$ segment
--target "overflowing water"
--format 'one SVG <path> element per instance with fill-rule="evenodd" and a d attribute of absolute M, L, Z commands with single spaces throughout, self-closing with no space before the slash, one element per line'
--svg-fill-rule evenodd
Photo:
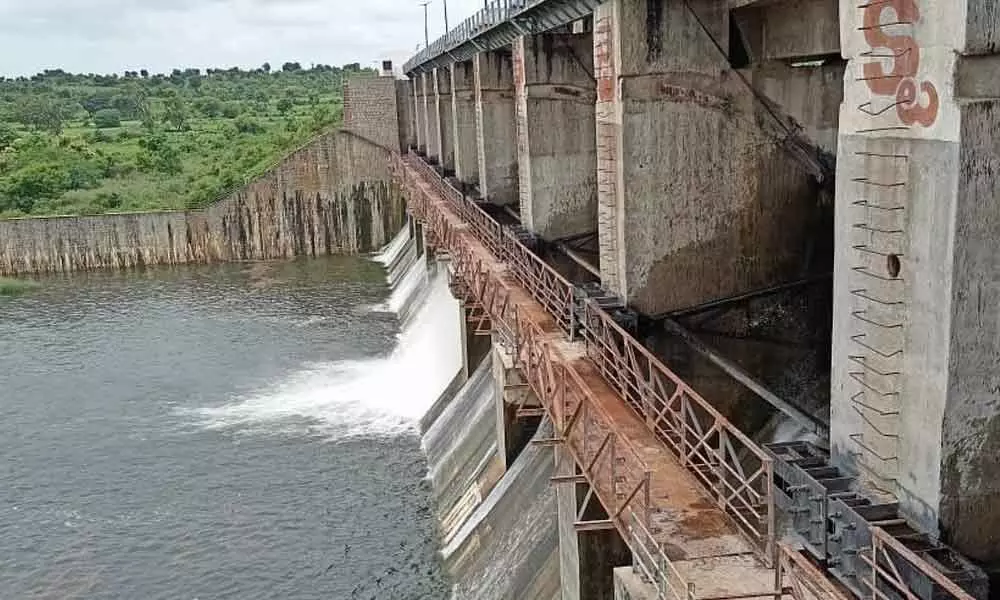
<path fill-rule="evenodd" d="M 433 486 L 442 540 L 442 557 L 452 580 L 455 600 L 504 600 L 508 598 L 531 600 L 553 600 L 561 597 L 555 499 L 550 480 L 553 473 L 552 448 L 528 446 L 507 470 L 497 447 L 497 391 L 491 360 L 487 358 L 426 430 L 422 442 L 430 464 L 429 477 Z M 551 429 L 541 429 L 536 437 L 552 437 Z"/>
<path fill-rule="evenodd" d="M 449 586 L 440 567 L 434 512 L 416 422 L 454 377 L 460 365 L 459 322 L 441 270 L 427 269 L 406 239 L 396 239 L 377 263 L 362 259 L 325 259 L 285 263 L 161 269 L 125 274 L 105 273 L 46 279 L 40 292 L 0 303 L 0 598 L 290 599 L 449 598 Z"/>

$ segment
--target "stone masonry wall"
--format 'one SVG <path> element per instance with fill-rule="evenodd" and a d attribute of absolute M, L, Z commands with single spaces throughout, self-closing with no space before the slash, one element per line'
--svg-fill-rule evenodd
<path fill-rule="evenodd" d="M 373 251 L 384 245 L 405 222 L 404 199 L 388 173 L 391 155 L 400 145 L 395 79 L 366 77 L 351 79 L 345 87 L 344 130 L 325 133 L 283 159 L 278 165 L 246 187 L 202 210 L 0 220 L 0 275 L 173 264 L 288 258 L 302 255 L 353 254 Z"/>
<path fill-rule="evenodd" d="M 404 202 L 398 190 L 388 179 L 388 151 L 345 131 L 327 133 L 288 157 L 274 169 L 244 188 L 204 210 L 0 220 L 0 275 L 173 264 L 285 258 L 301 255 L 352 254 L 373 251 L 385 244 L 404 222 Z"/>
<path fill-rule="evenodd" d="M 369 77 L 352 77 L 344 88 L 344 127 L 349 130 L 382 146 L 393 149 L 399 149 L 399 118 L 396 106 L 396 80 L 392 77 Z"/>

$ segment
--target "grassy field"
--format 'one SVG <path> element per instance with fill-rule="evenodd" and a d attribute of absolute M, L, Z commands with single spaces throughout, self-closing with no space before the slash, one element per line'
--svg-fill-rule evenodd
<path fill-rule="evenodd" d="M 259 174 L 287 152 L 322 131 L 339 123 L 342 115 L 342 82 L 347 75 L 363 71 L 353 64 L 342 69 L 321 65 L 306 69 L 289 62 L 281 71 L 271 72 L 267 65 L 254 71 L 210 70 L 206 73 L 190 69 L 161 76 L 135 72 L 122 76 L 74 75 L 52 70 L 29 79 L 0 80 L 0 217 L 175 209 L 201 207 Z"/>

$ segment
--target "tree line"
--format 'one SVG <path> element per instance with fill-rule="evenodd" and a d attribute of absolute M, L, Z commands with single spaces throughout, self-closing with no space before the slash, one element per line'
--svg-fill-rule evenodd
<path fill-rule="evenodd" d="M 356 63 L 337 67 L 286 62 L 277 70 L 267 63 L 256 69 L 174 69 L 169 73 L 150 74 L 146 69 L 108 75 L 76 74 L 53 68 L 30 77 L 0 78 L 0 216 L 203 206 L 224 190 L 247 179 L 295 145 L 340 121 L 344 78 L 356 74 L 376 74 Z"/>

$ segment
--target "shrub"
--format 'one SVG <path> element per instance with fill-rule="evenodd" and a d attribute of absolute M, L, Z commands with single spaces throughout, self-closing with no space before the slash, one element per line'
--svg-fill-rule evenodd
<path fill-rule="evenodd" d="M 112 137 L 106 132 L 99 129 L 86 133 L 83 138 L 89 143 L 108 143 L 112 141 Z"/>
<path fill-rule="evenodd" d="M 94 114 L 94 124 L 99 129 L 116 128 L 121 126 L 121 114 L 120 110 L 114 108 L 100 109 Z"/>
<path fill-rule="evenodd" d="M 265 132 L 266 128 L 261 123 L 254 119 L 245 115 L 241 115 L 234 123 L 238 132 L 244 134 L 260 134 Z"/>

